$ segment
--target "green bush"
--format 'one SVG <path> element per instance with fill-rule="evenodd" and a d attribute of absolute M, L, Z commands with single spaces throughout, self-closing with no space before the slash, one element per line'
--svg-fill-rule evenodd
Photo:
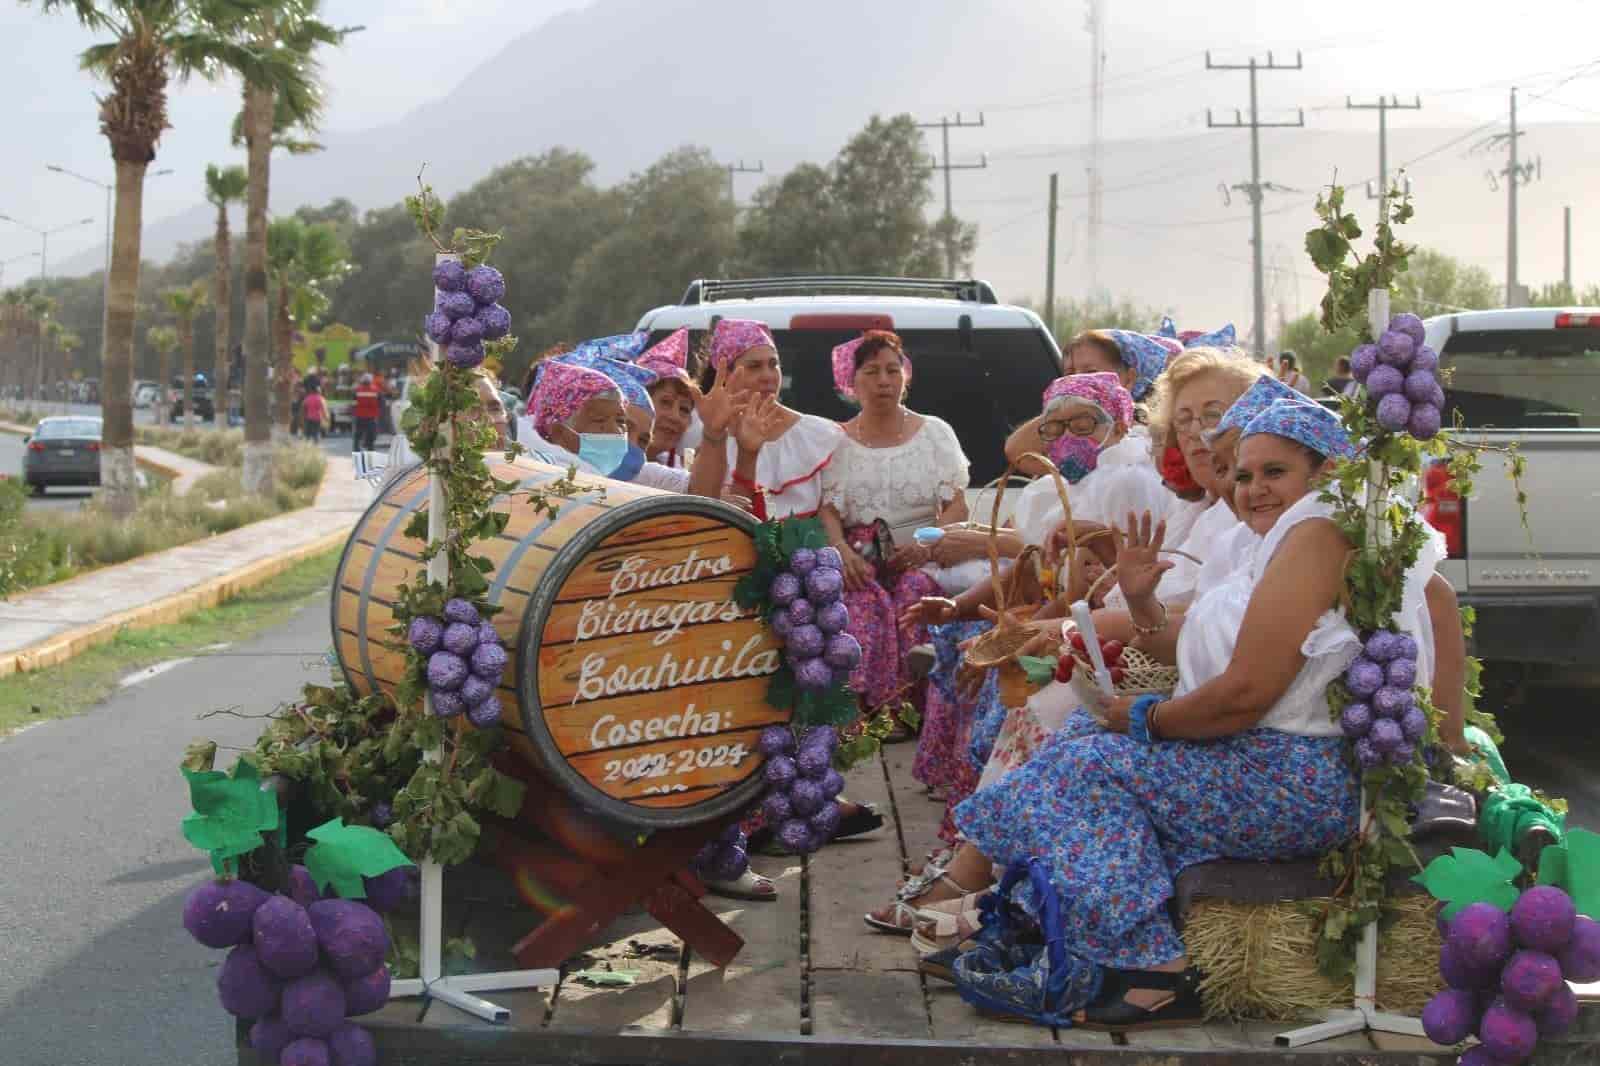
<path fill-rule="evenodd" d="M 242 430 L 232 430 L 138 427 L 135 431 L 135 443 L 161 448 L 193 460 L 221 467 L 242 467 L 244 438 Z"/>

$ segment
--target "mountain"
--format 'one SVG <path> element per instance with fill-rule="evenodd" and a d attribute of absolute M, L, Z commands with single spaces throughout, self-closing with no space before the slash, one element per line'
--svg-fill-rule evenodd
<path fill-rule="evenodd" d="M 1081 84 L 1075 61 L 1086 45 L 1077 11 L 1064 15 L 1058 0 L 1016 0 L 1003 7 L 952 0 L 816 0 L 802 7 L 778 0 L 598 0 L 501 43 L 486 35 L 484 55 L 447 55 L 415 76 L 438 82 L 439 96 L 394 123 L 358 132 L 328 134 L 322 154 L 273 160 L 273 209 L 280 212 L 343 195 L 365 208 L 392 203 L 414 189 L 419 167 L 442 194 L 455 193 L 511 158 L 563 145 L 591 155 L 602 183 L 617 181 L 683 143 L 705 144 L 721 159 L 764 163 L 769 176 L 802 162 L 828 160 L 870 114 L 909 111 L 925 120 L 998 102 L 1026 101 Z M 1242 193 L 1218 190 L 1249 178 L 1246 134 L 1193 128 L 1193 92 L 1175 87 L 1108 113 L 1100 286 L 1111 294 L 1177 313 L 1181 324 L 1208 327 L 1227 317 L 1247 327 L 1251 304 L 1249 206 Z M 989 149 L 989 168 L 953 173 L 954 209 L 982 227 L 976 267 L 1009 298 L 1043 297 L 1046 180 L 1052 169 L 1062 174 L 1058 282 L 1063 297 L 1088 291 L 1081 107 L 1035 109 L 1025 103 L 987 114 L 985 128 L 952 131 L 952 155 L 963 162 Z M 1359 182 L 1376 170 L 1376 139 L 1370 127 L 1315 128 L 1344 118 L 1312 115 L 1312 128 L 1262 134 L 1263 179 L 1302 191 L 1269 195 L 1264 206 L 1270 304 L 1292 314 L 1315 303 L 1322 288 L 1300 249 L 1315 189 L 1338 177 Z M 1413 171 L 1420 211 L 1409 238 L 1480 263 L 1498 277 L 1504 273 L 1504 192 L 1491 192 L 1483 175 L 1504 159 L 1467 155 L 1472 138 L 1423 160 Z M 1584 127 L 1535 127 L 1523 141 L 1522 153 L 1561 161 L 1523 196 L 1523 281 L 1560 277 L 1560 204 L 1573 203 L 1600 170 L 1600 148 Z M 163 260 L 181 242 L 208 238 L 212 215 L 201 205 L 146 225 L 146 256 Z M 1465 132 L 1394 122 L 1389 155 L 1394 162 L 1423 155 Z M 1190 113 L 1175 133 L 1149 137 L 1154 113 Z M 1578 280 L 1600 278 L 1599 252 L 1574 261 Z M 65 264 L 68 270 L 98 270 L 98 248 Z M 763 179 L 745 174 L 737 180 L 742 199 Z M 1213 90 L 1231 99 L 1242 86 L 1229 83 Z M 1194 82 L 1187 60 L 1173 79 Z"/>

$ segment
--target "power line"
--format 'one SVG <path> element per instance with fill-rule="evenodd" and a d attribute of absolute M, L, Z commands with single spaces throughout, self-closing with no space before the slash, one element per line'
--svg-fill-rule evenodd
<path fill-rule="evenodd" d="M 1217 123 L 1207 109 L 1207 128 L 1246 128 L 1250 130 L 1251 181 L 1233 186 L 1245 190 L 1251 202 L 1252 218 L 1254 346 L 1258 357 L 1265 355 L 1265 322 L 1261 202 L 1265 193 L 1271 186 L 1261 180 L 1259 133 L 1262 128 L 1304 127 L 1303 110 L 1293 123 L 1261 121 L 1258 102 L 1257 75 L 1259 71 L 1303 70 L 1303 55 L 1297 51 L 1295 65 L 1277 64 L 1269 51 L 1265 65 L 1252 56 L 1246 64 L 1215 64 L 1208 50 L 1206 57 L 1206 70 L 1248 71 L 1250 92 L 1250 120 L 1246 123 L 1237 109 L 1233 122 Z"/>

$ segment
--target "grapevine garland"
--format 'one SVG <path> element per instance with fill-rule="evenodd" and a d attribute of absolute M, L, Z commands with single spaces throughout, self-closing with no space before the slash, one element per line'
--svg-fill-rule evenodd
<path fill-rule="evenodd" d="M 1427 679 L 1416 677 L 1416 643 L 1396 625 L 1407 573 L 1429 535 L 1416 511 L 1400 502 L 1431 460 L 1446 462 L 1459 492 L 1466 495 L 1479 468 L 1478 450 L 1453 439 L 1440 425 L 1445 396 L 1437 377 L 1438 355 L 1426 347 L 1420 318 L 1395 314 L 1375 337 L 1369 311 L 1374 293 L 1386 293 L 1406 268 L 1413 247 L 1396 238 L 1395 229 L 1415 214 L 1408 192 L 1398 185 L 1380 201 L 1373 251 L 1363 258 L 1352 247 L 1362 229 L 1344 206 L 1344 190 L 1336 184 L 1315 203 L 1321 224 L 1307 233 L 1306 248 L 1317 268 L 1329 278 L 1320 321 L 1329 332 L 1353 328 L 1365 341 L 1351 355 L 1359 387 L 1342 401 L 1340 416 L 1351 438 L 1364 446 L 1356 458 L 1339 461 L 1325 499 L 1334 506 L 1334 519 L 1353 547 L 1345 574 L 1344 600 L 1347 616 L 1364 643 L 1357 659 L 1326 691 L 1331 715 L 1352 742 L 1350 756 L 1362 778 L 1367 804 L 1357 838 L 1323 856 L 1322 870 L 1340 885 L 1324 916 L 1318 944 L 1318 966 L 1332 977 L 1352 974 L 1362 929 L 1382 914 L 1392 870 L 1418 870 L 1421 864 L 1409 841 L 1409 810 L 1421 799 L 1430 774 L 1428 755 L 1439 750 L 1439 712 L 1432 702 Z M 1498 739 L 1492 716 L 1476 708 L 1482 664 L 1469 656 L 1466 675 L 1468 720 Z M 1507 466 L 1514 481 L 1521 476 L 1521 458 L 1512 452 Z M 1467 774 L 1482 785 L 1482 765 L 1468 763 Z"/>

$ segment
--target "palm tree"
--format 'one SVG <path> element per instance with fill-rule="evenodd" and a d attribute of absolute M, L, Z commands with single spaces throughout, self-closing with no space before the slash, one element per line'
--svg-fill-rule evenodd
<path fill-rule="evenodd" d="M 272 492 L 271 427 L 267 389 L 267 363 L 270 344 L 267 281 L 267 209 L 274 133 L 283 130 L 285 115 L 304 128 L 313 128 L 323 108 L 314 53 L 318 45 L 340 43 L 346 31 L 337 30 L 316 18 L 320 0 L 276 0 L 269 6 L 238 20 L 240 37 L 260 50 L 269 50 L 295 67 L 298 75 L 293 81 L 252 75 L 244 71 L 242 128 L 247 154 L 246 230 L 244 274 L 245 296 L 245 444 L 242 480 L 245 491 L 264 495 Z"/>
<path fill-rule="evenodd" d="M 132 367 L 140 257 L 143 182 L 163 132 L 168 128 L 167 85 L 173 74 L 181 80 L 197 73 L 210 77 L 231 69 L 255 83 L 303 85 L 299 68 L 273 48 L 259 48 L 234 33 L 238 20 L 275 6 L 284 0 L 60 0 L 38 0 L 43 12 L 70 11 L 86 29 L 111 36 L 111 40 L 87 48 L 79 58 L 82 66 L 109 81 L 111 91 L 98 99 L 101 130 L 109 142 L 116 173 L 116 195 L 101 380 L 104 421 L 100 479 L 104 501 L 113 514 L 131 514 L 137 501 L 137 477 L 133 451 Z"/>
<path fill-rule="evenodd" d="M 47 395 L 44 391 L 45 383 L 45 330 L 58 308 L 57 300 L 36 291 L 29 291 L 25 304 L 29 320 L 29 331 L 34 340 L 33 351 L 35 362 L 35 396 L 42 399 Z"/>
<path fill-rule="evenodd" d="M 276 289 L 273 313 L 273 334 L 276 430 L 280 436 L 287 436 L 290 420 L 292 357 L 292 336 L 295 329 L 307 329 L 327 310 L 331 302 L 328 291 L 351 270 L 348 253 L 331 223 L 307 224 L 293 215 L 273 221 L 268 229 L 269 275 Z"/>
<path fill-rule="evenodd" d="M 224 422 L 229 406 L 229 372 L 231 364 L 231 287 L 232 257 L 228 205 L 243 201 L 249 180 L 242 166 L 219 167 L 212 164 L 207 166 L 205 174 L 206 199 L 216 208 L 217 214 L 214 241 L 215 266 L 212 285 L 211 302 L 215 312 L 214 375 L 213 421 L 220 427 Z"/>
<path fill-rule="evenodd" d="M 166 392 L 171 375 L 171 356 L 179 347 L 179 332 L 172 326 L 160 325 L 149 327 L 146 332 L 146 341 L 157 353 L 159 359 L 157 376 L 160 383 L 160 397 L 156 405 L 156 421 L 158 426 L 167 425 L 170 406 L 165 400 Z"/>
<path fill-rule="evenodd" d="M 185 428 L 193 427 L 196 421 L 193 391 L 193 382 L 195 374 L 195 359 L 193 329 L 195 316 L 206 306 L 208 299 L 204 282 L 196 279 L 189 287 L 168 290 L 163 295 L 163 302 L 176 319 L 178 344 L 184 358 L 183 383 L 183 411 Z M 215 411 L 218 386 L 213 382 L 213 411 Z"/>

